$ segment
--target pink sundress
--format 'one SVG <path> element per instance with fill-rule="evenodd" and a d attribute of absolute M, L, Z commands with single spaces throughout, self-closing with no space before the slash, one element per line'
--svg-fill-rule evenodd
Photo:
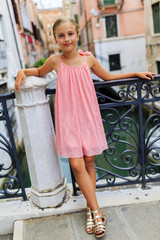
<path fill-rule="evenodd" d="M 63 157 L 70 158 L 83 157 L 84 155 L 89 156 L 101 154 L 104 150 L 108 148 L 106 140 L 103 126 L 100 112 L 95 91 L 93 82 L 91 77 L 89 68 L 86 62 L 86 56 L 85 52 L 81 51 L 80 54 L 84 56 L 84 63 L 76 67 L 72 67 L 65 64 L 61 61 L 61 55 L 60 58 L 60 63 L 58 71 L 58 75 L 56 88 L 55 107 L 55 116 L 56 138 L 56 145 L 57 153 Z"/>

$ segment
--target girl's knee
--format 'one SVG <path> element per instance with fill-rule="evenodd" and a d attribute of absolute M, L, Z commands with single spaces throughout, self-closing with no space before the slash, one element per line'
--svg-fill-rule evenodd
<path fill-rule="evenodd" d="M 84 163 L 81 162 L 85 160 L 81 159 L 82 160 L 77 159 L 69 159 L 71 167 L 74 173 L 78 174 L 81 173 L 82 169 L 83 171 L 83 167 Z"/>
<path fill-rule="evenodd" d="M 86 166 L 93 165 L 94 167 L 95 163 L 95 156 L 84 156 Z"/>

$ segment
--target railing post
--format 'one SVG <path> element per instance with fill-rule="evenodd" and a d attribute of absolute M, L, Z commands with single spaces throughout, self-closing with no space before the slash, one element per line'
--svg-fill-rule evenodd
<path fill-rule="evenodd" d="M 45 89 L 48 82 L 43 78 L 32 77 L 26 77 L 26 86 L 22 85 L 20 92 L 15 91 L 16 99 L 16 106 L 18 107 L 22 129 L 22 132 L 24 141 L 28 164 L 31 181 L 31 199 L 35 205 L 41 208 L 53 207 L 57 206 L 63 202 L 66 196 L 66 180 L 63 176 L 58 156 L 56 152 L 55 142 L 55 138 L 54 129 L 51 116 L 47 97 L 45 94 Z"/>
<path fill-rule="evenodd" d="M 143 121 L 143 110 L 142 105 L 143 107 L 142 96 L 142 87 L 141 89 L 142 82 L 140 81 L 138 81 L 138 95 L 139 111 L 139 157 L 141 161 L 141 166 L 142 182 L 142 189 L 145 189 L 146 187 L 145 170 L 145 161 L 144 146 L 145 142 L 144 138 Z"/>

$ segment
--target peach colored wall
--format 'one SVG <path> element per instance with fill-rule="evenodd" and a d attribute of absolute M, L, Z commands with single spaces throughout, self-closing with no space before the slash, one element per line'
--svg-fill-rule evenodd
<path fill-rule="evenodd" d="M 144 5 L 142 4 L 140 0 L 127 0 L 123 6 L 120 12 L 120 14 L 118 14 L 119 20 L 119 36 L 125 36 L 132 35 L 143 34 L 145 33 L 145 29 L 144 12 Z"/>
<path fill-rule="evenodd" d="M 103 16 L 110 14 L 117 14 L 118 20 L 118 30 L 119 36 L 128 36 L 133 35 L 144 34 L 145 32 L 144 11 L 144 6 L 141 1 L 142 0 L 125 0 L 123 5 L 121 9 L 116 8 L 118 7 L 111 8 L 107 8 L 103 10 L 98 8 L 97 5 L 97 1 L 95 0 L 87 0 L 89 1 L 82 0 L 83 8 L 83 13 L 81 16 L 79 12 L 79 19 L 80 31 L 84 28 L 85 24 L 85 14 L 84 14 L 86 11 L 86 18 L 87 20 L 91 19 L 92 25 L 93 40 L 97 40 L 101 38 L 101 39 L 106 37 L 104 31 L 104 27 L 102 19 L 102 15 Z M 99 11 L 99 14 L 101 18 L 100 22 L 100 26 L 98 29 L 96 26 L 97 21 L 97 17 L 93 16 L 90 11 L 92 7 L 96 10 L 94 11 Z"/>

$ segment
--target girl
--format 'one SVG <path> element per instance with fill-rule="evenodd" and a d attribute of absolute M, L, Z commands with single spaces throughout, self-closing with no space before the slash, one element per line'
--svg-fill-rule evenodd
<path fill-rule="evenodd" d="M 87 217 L 86 230 L 88 234 L 94 233 L 97 238 L 102 237 L 106 232 L 105 221 L 106 223 L 106 215 L 99 208 L 95 192 L 96 178 L 94 156 L 101 153 L 107 148 L 107 144 L 103 127 L 101 117 L 94 87 L 90 74 L 90 69 L 98 76 L 104 80 L 109 80 L 127 78 L 137 77 L 145 79 L 153 79 L 154 74 L 149 72 L 141 73 L 117 74 L 112 75 L 104 70 L 94 56 L 92 56 L 89 52 L 77 51 L 76 48 L 77 42 L 79 38 L 78 26 L 73 19 L 62 18 L 56 20 L 53 26 L 53 33 L 56 41 L 63 53 L 62 55 L 54 55 L 49 57 L 44 64 L 44 65 L 38 68 L 23 69 L 18 72 L 15 84 L 15 89 L 19 91 L 21 80 L 25 85 L 25 76 L 33 75 L 40 77 L 55 69 L 58 76 L 57 80 L 55 106 L 56 145 L 57 151 L 58 154 L 68 158 L 74 173 L 77 182 L 87 201 Z"/>

